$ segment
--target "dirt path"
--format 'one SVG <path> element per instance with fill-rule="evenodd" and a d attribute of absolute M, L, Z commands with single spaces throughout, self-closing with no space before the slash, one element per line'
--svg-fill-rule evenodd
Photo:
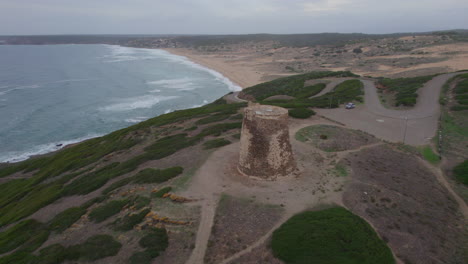
<path fill-rule="evenodd" d="M 459 206 L 459 208 L 464 217 L 466 222 L 468 223 L 468 207 L 464 200 L 453 190 L 450 184 L 444 175 L 440 167 L 435 167 L 425 160 L 421 159 L 420 160 L 429 170 L 433 172 L 440 184 L 446 188 L 454 199 L 455 199 Z"/>
<path fill-rule="evenodd" d="M 186 263 L 204 263 L 204 258 L 206 251 L 211 232 L 212 227 L 214 222 L 214 218 L 216 209 L 216 204 L 219 199 L 218 199 L 213 196 L 211 199 L 207 199 L 203 201 L 203 204 L 201 210 L 201 215 L 200 224 L 198 229 L 195 243 L 195 247 L 190 257 Z"/>

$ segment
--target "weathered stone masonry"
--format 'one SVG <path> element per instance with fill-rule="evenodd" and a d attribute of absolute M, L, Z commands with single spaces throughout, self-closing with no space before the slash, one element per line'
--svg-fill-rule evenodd
<path fill-rule="evenodd" d="M 296 164 L 293 155 L 289 139 L 288 120 L 288 111 L 280 107 L 260 105 L 253 105 L 245 108 L 240 144 L 240 155 L 238 167 L 239 171 L 246 175 L 263 179 L 272 180 L 282 176 L 286 176 L 292 173 L 296 168 Z"/>

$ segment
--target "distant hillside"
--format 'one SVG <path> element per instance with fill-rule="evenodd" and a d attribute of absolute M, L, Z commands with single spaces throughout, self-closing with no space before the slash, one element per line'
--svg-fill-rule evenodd
<path fill-rule="evenodd" d="M 258 42 L 271 41 L 276 42 L 278 46 L 301 47 L 320 45 L 342 45 L 354 41 L 373 40 L 387 38 L 396 38 L 405 36 L 426 35 L 436 34 L 439 35 L 446 35 L 457 41 L 468 41 L 468 30 L 445 30 L 447 31 L 406 33 L 382 34 L 344 33 L 324 33 L 302 34 L 257 34 L 235 35 L 44 35 L 22 36 L 0 36 L 0 44 L 29 44 L 33 45 L 54 44 L 112 44 L 136 47 L 158 47 L 162 48 L 173 47 L 189 47 L 212 46 L 236 44 L 246 42 Z"/>

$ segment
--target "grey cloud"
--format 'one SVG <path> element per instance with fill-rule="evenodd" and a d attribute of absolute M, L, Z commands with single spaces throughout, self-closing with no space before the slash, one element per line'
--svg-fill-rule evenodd
<path fill-rule="evenodd" d="M 96 34 L 107 33 L 122 34 L 131 33 L 138 34 L 142 33 L 225 34 L 260 33 L 354 32 L 379 33 L 422 31 L 456 28 L 467 28 L 468 18 L 465 13 L 468 8 L 468 0 L 446 0 L 442 2 L 433 0 L 395 0 L 391 1 L 373 0 L 219 0 L 105 0 L 0 0 L 0 34 Z"/>

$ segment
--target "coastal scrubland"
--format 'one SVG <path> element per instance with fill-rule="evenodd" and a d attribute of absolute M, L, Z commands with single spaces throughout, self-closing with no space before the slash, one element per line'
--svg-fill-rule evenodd
<path fill-rule="evenodd" d="M 361 77 L 349 71 L 321 71 L 285 77 L 245 89 L 239 97 L 265 104 L 284 106 L 298 118 L 290 118 L 291 143 L 300 169 L 295 176 L 280 182 L 259 182 L 240 175 L 235 168 L 243 108 L 247 106 L 247 102 L 233 103 L 223 98 L 201 107 L 177 111 L 159 116 L 121 130 L 65 148 L 57 152 L 14 164 L 3 164 L 0 169 L 0 263 L 85 263 L 185 263 L 193 257 L 209 263 L 258 263 L 263 260 L 269 263 L 306 263 L 310 260 L 334 259 L 336 263 L 344 259 L 350 263 L 392 263 L 399 261 L 410 263 L 437 261 L 448 263 L 463 263 L 463 217 L 457 201 L 440 181 L 440 176 L 435 169 L 440 163 L 426 164 L 421 158 L 424 153 L 413 153 L 362 131 L 355 130 L 313 113 L 325 109 L 340 108 L 346 102 L 362 103 L 364 92 Z M 453 181 L 463 181 L 467 162 L 455 157 L 463 157 L 465 150 L 457 145 L 465 139 L 463 110 L 455 111 L 450 107 L 460 102 L 466 76 L 462 75 L 450 81 L 444 94 L 447 98 L 441 121 L 442 141 L 438 142 L 443 148 L 437 154 L 450 161 L 450 166 L 442 162 Z M 402 79 L 385 79 L 386 85 L 412 97 L 426 79 L 416 79 L 406 86 L 400 86 Z M 343 81 L 326 91 L 327 85 L 338 77 Z M 287 99 L 266 100 L 272 96 L 291 96 Z M 322 256 L 308 254 L 320 251 L 327 252 Z M 457 194 L 467 187 L 460 184 Z M 314 232 L 318 237 L 303 236 Z"/>

